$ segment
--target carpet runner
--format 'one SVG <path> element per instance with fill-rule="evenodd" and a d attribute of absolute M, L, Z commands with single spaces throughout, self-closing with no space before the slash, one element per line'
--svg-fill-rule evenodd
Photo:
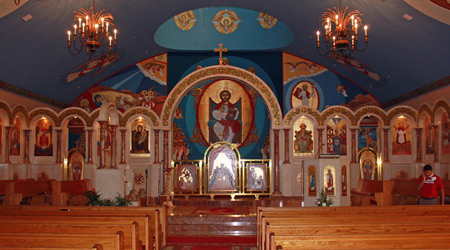
<path fill-rule="evenodd" d="M 215 236 L 191 237 L 187 236 L 169 236 L 167 239 L 167 246 L 163 249 L 168 250 L 208 250 L 212 249 L 217 250 L 256 250 L 256 237 L 234 236 L 227 236 L 223 237 Z"/>

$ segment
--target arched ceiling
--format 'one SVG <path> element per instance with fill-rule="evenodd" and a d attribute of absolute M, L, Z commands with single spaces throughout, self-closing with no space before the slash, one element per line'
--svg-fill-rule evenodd
<path fill-rule="evenodd" d="M 73 11 L 92 6 L 92 0 L 69 1 L 58 0 L 20 1 L 20 6 L 16 7 L 13 0 L 2 0 L 0 4 L 0 85 L 5 89 L 28 90 L 66 104 L 69 104 L 89 88 L 114 73 L 149 57 L 170 51 L 204 51 L 213 44 L 211 51 L 216 47 L 219 41 L 230 42 L 230 50 L 240 51 L 250 50 L 248 45 L 260 41 L 251 50 L 256 51 L 282 51 L 299 56 L 328 68 L 347 78 L 373 95 L 378 101 L 386 106 L 398 100 L 408 99 L 424 92 L 450 83 L 450 10 L 445 8 L 450 4 L 445 0 L 343 0 L 342 5 L 358 9 L 363 15 L 363 22 L 369 26 L 369 46 L 366 51 L 356 53 L 355 58 L 364 63 L 366 68 L 380 75 L 379 81 L 358 72 L 352 67 L 344 67 L 335 60 L 317 54 L 315 33 L 320 27 L 319 18 L 324 11 L 339 4 L 338 0 L 282 0 L 278 1 L 266 0 L 233 1 L 225 0 L 200 0 L 196 1 L 172 0 L 121 1 L 117 0 L 96 0 L 96 10 L 104 9 L 114 16 L 114 23 L 119 30 L 118 41 L 118 51 L 119 59 L 94 77 L 94 72 L 69 83 L 65 79 L 70 72 L 87 61 L 87 56 L 83 55 L 73 56 L 68 53 L 66 32 L 73 24 Z M 219 32 L 209 32 L 213 24 L 206 12 L 224 10 L 243 10 L 242 20 L 260 12 L 267 13 L 277 18 L 284 30 L 269 36 L 262 36 L 251 27 L 245 28 L 244 21 L 240 28 L 247 33 L 224 34 Z M 190 10 L 197 13 L 205 20 L 199 19 L 197 25 L 202 36 L 182 36 L 163 31 L 168 21 L 178 14 Z M 211 26 L 207 28 L 200 26 L 207 24 Z M 186 41 L 184 48 L 179 45 Z"/>

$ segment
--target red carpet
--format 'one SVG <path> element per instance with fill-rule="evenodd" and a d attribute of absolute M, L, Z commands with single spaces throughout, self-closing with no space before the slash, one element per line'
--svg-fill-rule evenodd
<path fill-rule="evenodd" d="M 251 250 L 256 249 L 256 237 L 232 236 L 209 236 L 199 237 L 177 236 L 168 236 L 167 239 L 167 245 L 164 250 L 212 250 L 210 249 L 219 250 Z"/>
<path fill-rule="evenodd" d="M 190 214 L 195 215 L 212 215 L 210 214 L 217 215 L 237 215 L 235 214 L 244 215 L 248 215 L 250 212 L 248 207 L 218 207 L 214 208 L 204 207 L 198 207 Z"/>

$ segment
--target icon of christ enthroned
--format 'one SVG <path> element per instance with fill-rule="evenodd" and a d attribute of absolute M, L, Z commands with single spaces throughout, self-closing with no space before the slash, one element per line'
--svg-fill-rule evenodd
<path fill-rule="evenodd" d="M 241 97 L 234 104 L 230 102 L 231 96 L 231 92 L 225 89 L 220 92 L 219 96 L 221 101 L 219 103 L 215 103 L 210 97 L 209 100 L 209 119 L 208 123 L 209 131 L 209 142 L 212 143 L 223 141 L 231 143 L 242 143 L 242 133 L 241 110 Z"/>

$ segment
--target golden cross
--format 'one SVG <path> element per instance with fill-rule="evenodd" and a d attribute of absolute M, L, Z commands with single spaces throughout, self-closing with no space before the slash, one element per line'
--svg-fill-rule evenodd
<path fill-rule="evenodd" d="M 223 44 L 219 44 L 219 49 L 215 48 L 214 51 L 215 52 L 219 52 L 219 65 L 223 65 L 222 51 L 223 52 L 227 52 L 227 48 L 223 49 L 221 48 L 223 48 Z"/>

